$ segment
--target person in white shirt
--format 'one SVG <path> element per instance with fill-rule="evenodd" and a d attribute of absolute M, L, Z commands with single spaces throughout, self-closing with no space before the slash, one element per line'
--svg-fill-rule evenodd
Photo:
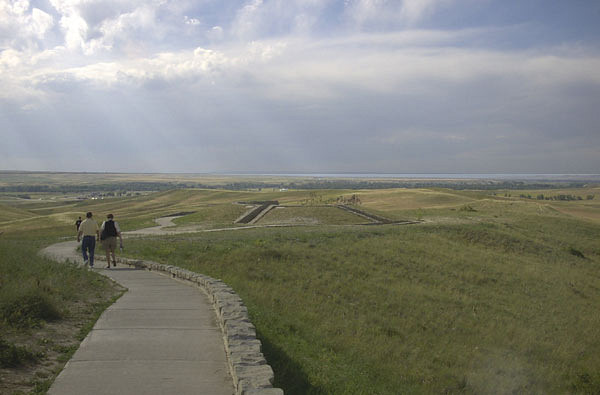
<path fill-rule="evenodd" d="M 90 268 L 93 268 L 94 260 L 94 254 L 96 241 L 99 239 L 98 223 L 92 218 L 92 213 L 87 211 L 86 215 L 86 219 L 80 224 L 77 237 L 78 243 L 83 237 L 82 244 L 82 253 L 85 265 L 89 264 Z M 89 251 L 89 257 L 87 256 Z"/>

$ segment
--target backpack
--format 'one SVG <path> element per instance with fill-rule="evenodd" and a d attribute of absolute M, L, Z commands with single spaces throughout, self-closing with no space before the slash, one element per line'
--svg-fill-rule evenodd
<path fill-rule="evenodd" d="M 104 222 L 104 229 L 102 232 L 101 236 L 101 240 L 104 240 L 109 237 L 116 237 L 118 234 L 113 220 L 109 220 Z"/>

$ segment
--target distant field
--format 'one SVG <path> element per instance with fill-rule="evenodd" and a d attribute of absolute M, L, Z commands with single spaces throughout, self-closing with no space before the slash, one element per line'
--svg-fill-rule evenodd
<path fill-rule="evenodd" d="M 63 185 L 68 186 L 78 186 L 109 185 L 114 186 L 141 183 L 150 183 L 171 185 L 172 187 L 199 184 L 207 186 L 221 186 L 237 184 L 258 183 L 273 185 L 269 190 L 274 191 L 279 189 L 276 185 L 292 183 L 299 185 L 308 182 L 315 181 L 314 177 L 259 176 L 229 175 L 194 174 L 150 174 L 104 173 L 62 173 L 40 172 L 0 172 L 0 187 L 41 185 L 50 187 Z"/>
<path fill-rule="evenodd" d="M 0 223 L 10 221 L 19 220 L 35 216 L 35 214 L 26 210 L 15 207 L 7 206 L 9 205 L 0 204 Z"/>
<path fill-rule="evenodd" d="M 565 214 L 589 221 L 600 222 L 600 187 L 586 187 L 588 188 L 568 189 L 533 190 L 513 191 L 500 191 L 499 194 L 510 195 L 518 198 L 523 195 L 532 197 L 527 199 L 552 208 Z M 546 200 L 547 199 L 556 199 L 562 197 L 567 197 L 581 199 L 576 201 Z M 537 199 L 543 196 L 544 200 Z"/>
<path fill-rule="evenodd" d="M 299 189 L 322 190 L 402 188 L 447 188 L 458 190 L 480 189 L 485 190 L 512 189 L 539 188 L 580 187 L 590 183 L 600 183 L 600 175 L 578 176 L 564 176 L 559 179 L 541 180 L 532 179 L 525 181 L 502 178 L 494 179 L 494 175 L 490 175 L 488 179 L 478 178 L 432 178 L 425 175 L 421 178 L 415 177 L 373 175 L 360 178 L 353 176 L 302 175 L 297 176 L 283 175 L 227 175 L 205 174 L 163 174 L 85 173 L 21 172 L 0 171 L 0 192 L 27 193 L 50 192 L 73 193 L 71 192 L 109 191 L 134 193 L 148 191 L 161 191 L 173 189 L 202 188 L 210 188 L 247 191 L 270 191 L 275 192 L 281 189 L 295 190 Z"/>
<path fill-rule="evenodd" d="M 600 317 L 596 312 L 600 301 L 600 187 L 547 190 L 469 190 L 429 189 L 240 191 L 183 189 L 138 196 L 78 201 L 60 200 L 56 194 L 40 195 L 41 200 L 5 200 L 0 207 L 0 230 L 5 241 L 27 240 L 18 247 L 47 245 L 74 234 L 74 220 L 90 210 L 100 219 L 112 212 L 124 231 L 153 226 L 155 218 L 185 212 L 190 213 L 175 220 L 175 229 L 196 226 L 200 229 L 231 228 L 234 220 L 248 208 L 239 202 L 275 200 L 288 207 L 271 210 L 257 225 L 288 224 L 300 227 L 252 229 L 125 240 L 128 256 L 174 264 L 225 280 L 245 299 L 268 358 L 275 370 L 277 384 L 289 394 L 324 393 L 583 393 L 600 393 Z M 360 200 L 359 209 L 396 220 L 421 219 L 420 225 L 360 226 L 364 219 L 331 206 L 340 197 L 349 198 L 355 194 Z M 535 199 L 541 193 L 545 196 L 571 195 L 571 201 Z"/>
<path fill-rule="evenodd" d="M 230 203 L 225 203 L 221 204 L 218 204 L 206 206 L 188 206 L 194 208 L 195 212 L 191 214 L 175 219 L 174 222 L 176 225 L 185 226 L 193 225 L 198 226 L 202 229 L 211 229 L 223 227 L 229 227 L 233 226 L 233 222 L 247 210 L 246 206 Z"/>
<path fill-rule="evenodd" d="M 342 225 L 368 223 L 369 221 L 361 217 L 347 212 L 335 207 L 313 207 L 309 206 L 303 207 L 278 207 L 272 210 L 263 218 L 257 224 L 287 224 L 320 225 Z"/>

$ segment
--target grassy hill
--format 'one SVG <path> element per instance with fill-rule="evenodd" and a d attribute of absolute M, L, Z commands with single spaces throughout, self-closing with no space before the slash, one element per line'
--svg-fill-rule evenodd
<path fill-rule="evenodd" d="M 26 210 L 20 208 L 9 206 L 5 204 L 0 204 L 0 228 L 4 222 L 18 221 L 36 216 L 36 214 Z"/>
<path fill-rule="evenodd" d="M 250 230 L 179 238 L 136 240 L 128 250 L 131 254 L 182 266 L 223 279 L 237 290 L 249 306 L 252 317 L 266 346 L 267 358 L 274 364 L 278 382 L 288 393 L 592 393 L 600 390 L 600 346 L 597 341 L 600 318 L 595 312 L 600 301 L 600 272 L 599 227 L 535 202 L 516 199 L 476 198 L 459 194 L 424 191 L 420 192 L 388 191 L 378 200 L 376 195 L 362 197 L 364 209 L 370 202 L 379 212 L 403 216 L 412 211 L 421 192 L 423 225 L 399 226 L 322 227 Z M 393 205 L 394 192 L 401 198 Z M 402 200 L 414 203 L 403 207 Z"/>
<path fill-rule="evenodd" d="M 2 207 L 4 240 L 20 241 L 16 249 L 33 249 L 71 235 L 75 218 L 90 210 L 100 219 L 112 212 L 125 231 L 153 225 L 153 218 L 183 212 L 191 213 L 176 220 L 176 228 L 194 226 L 201 230 L 233 226 L 233 221 L 247 208 L 240 201 L 275 200 L 288 207 L 271 211 L 256 224 L 302 224 L 298 227 L 263 228 L 172 236 L 157 236 L 126 240 L 127 255 L 173 264 L 223 279 L 240 294 L 249 308 L 279 385 L 289 394 L 324 393 L 600 393 L 600 317 L 596 312 L 600 301 L 600 193 L 597 187 L 552 191 L 456 191 L 444 189 L 237 191 L 186 189 L 133 197 L 73 202 L 28 202 L 26 206 Z M 323 206 L 352 195 L 360 197 L 359 209 L 396 220 L 421 219 L 421 224 L 366 226 L 361 218 L 335 208 Z M 582 200 L 536 200 L 541 194 L 582 196 Z M 11 264 L 6 263 L 2 278 L 7 278 Z"/>

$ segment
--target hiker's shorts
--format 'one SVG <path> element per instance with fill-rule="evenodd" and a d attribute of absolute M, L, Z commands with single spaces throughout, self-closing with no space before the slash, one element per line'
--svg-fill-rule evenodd
<path fill-rule="evenodd" d="M 115 251 L 117 246 L 117 238 L 115 237 L 109 237 L 102 241 L 102 244 L 105 250 Z"/>

